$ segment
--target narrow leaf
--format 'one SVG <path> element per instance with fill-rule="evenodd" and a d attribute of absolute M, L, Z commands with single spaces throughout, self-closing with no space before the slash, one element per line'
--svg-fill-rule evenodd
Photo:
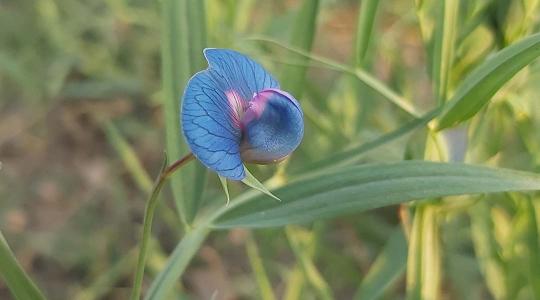
<path fill-rule="evenodd" d="M 266 42 L 271 43 L 287 50 L 309 58 L 313 61 L 327 66 L 337 71 L 344 72 L 354 76 L 363 83 L 377 93 L 404 111 L 413 116 L 418 117 L 421 115 L 416 108 L 410 103 L 410 101 L 404 98 L 391 89 L 385 84 L 374 77 L 362 69 L 358 68 L 351 68 L 327 58 L 313 54 L 307 52 L 292 46 L 287 45 L 277 40 L 264 37 L 254 37 L 249 39 L 250 40 Z"/>
<path fill-rule="evenodd" d="M 491 98 L 496 92 L 518 72 L 540 55 L 540 33 L 525 38 L 514 44 L 500 51 L 473 70 L 458 87 L 438 122 L 437 126 L 438 130 L 453 126 L 470 118 L 476 114 Z"/>
<path fill-rule="evenodd" d="M 258 247 L 254 238 L 250 234 L 246 241 L 246 250 L 249 260 L 252 269 L 259 288 L 260 295 L 262 300 L 275 300 L 276 298 L 272 289 L 272 285 L 271 284 L 264 266 L 263 261 L 259 253 Z"/>
<path fill-rule="evenodd" d="M 179 102 L 183 93 L 183 88 L 192 74 L 204 68 L 205 64 L 202 52 L 206 43 L 206 33 L 204 5 L 203 1 L 180 0 L 163 0 L 162 5 L 162 16 L 163 22 L 161 54 L 162 58 L 162 73 L 167 150 L 171 159 L 176 159 L 189 152 L 188 148 L 182 136 L 179 117 L 180 115 Z M 192 164 L 184 168 L 182 172 L 175 173 L 171 179 L 171 188 L 172 188 L 177 210 L 184 223 L 188 224 L 192 222 L 198 209 L 206 178 L 206 169 L 199 164 Z"/>
<path fill-rule="evenodd" d="M 148 193 L 151 191 L 153 183 L 152 180 L 146 171 L 134 150 L 120 133 L 116 126 L 111 122 L 107 122 L 104 127 L 107 138 L 110 143 L 116 151 L 124 163 L 124 164 L 138 186 L 141 190 Z"/>
<path fill-rule="evenodd" d="M 190 59 L 188 43 L 189 35 L 189 29 L 187 25 L 187 12 L 186 0 L 164 0 L 162 3 L 162 17 L 163 23 L 161 53 L 162 88 L 164 97 L 163 102 L 163 109 L 165 116 L 166 140 L 166 148 L 169 155 L 173 160 L 177 159 L 187 150 L 187 146 L 185 142 L 181 137 L 181 133 L 179 116 L 180 114 L 178 102 L 182 93 L 181 87 L 183 87 L 189 78 L 190 74 Z M 183 172 L 177 172 L 171 178 L 171 186 L 173 193 L 177 211 L 184 223 L 188 223 L 186 213 L 185 200 L 188 196 L 186 187 L 183 179 L 187 177 L 185 174 L 189 172 L 193 167 L 188 166 Z"/>
<path fill-rule="evenodd" d="M 291 45 L 292 45 L 309 53 L 311 51 L 312 45 L 316 31 L 316 23 L 318 12 L 319 0 L 304 0 L 295 19 L 291 37 Z M 305 86 L 304 81 L 307 68 L 306 66 L 300 66 L 286 65 L 283 70 L 282 83 L 283 81 L 283 89 L 288 91 L 297 98 L 301 98 Z M 292 53 L 289 55 L 291 60 L 306 64 L 309 59 L 301 55 Z"/>
<path fill-rule="evenodd" d="M 15 257 L 1 232 L 0 233 L 0 276 L 5 282 L 10 291 L 15 298 L 19 300 L 44 300 L 45 298 L 41 292 L 22 268 Z"/>
<path fill-rule="evenodd" d="M 169 299 L 169 294 L 179 278 L 202 244 L 209 232 L 207 228 L 201 224 L 201 226 L 195 228 L 188 232 L 177 246 L 169 258 L 164 269 L 153 281 L 144 299 L 148 300 Z"/>
<path fill-rule="evenodd" d="M 387 287 L 394 283 L 404 273 L 407 261 L 407 242 L 401 228 L 396 228 L 392 234 L 388 239 L 385 246 L 372 265 L 363 280 L 355 296 L 355 299 L 360 300 L 366 300 L 379 299 Z"/>
<path fill-rule="evenodd" d="M 435 90 L 435 95 L 439 103 L 442 103 L 446 98 L 450 71 L 452 66 L 454 49 L 455 45 L 455 40 L 459 2 L 458 0 L 446 0 L 440 4 L 441 16 L 439 16 L 436 31 L 434 34 L 432 64 L 433 71 L 432 71 Z"/>
<path fill-rule="evenodd" d="M 267 195 L 279 201 L 281 201 L 280 199 L 273 194 L 259 181 L 251 174 L 247 168 L 245 168 L 246 173 L 246 177 L 242 180 L 243 183 Z"/>
<path fill-rule="evenodd" d="M 286 226 L 285 232 L 290 245 L 297 260 L 302 269 L 305 277 L 316 293 L 318 299 L 329 300 L 334 298 L 331 288 L 315 265 L 312 258 L 314 251 L 313 247 L 315 243 L 315 237 L 313 232 L 303 232 L 301 228 L 297 228 L 292 226 Z M 307 240 L 303 244 L 302 240 Z"/>
<path fill-rule="evenodd" d="M 450 163 L 439 163 L 419 161 L 407 161 L 389 164 L 371 164 L 349 167 L 317 173 L 291 183 L 273 192 L 284 201 L 279 203 L 267 201 L 260 195 L 234 205 L 220 213 L 213 225 L 220 228 L 243 227 L 268 227 L 319 220 L 405 202 L 412 200 L 464 194 L 473 194 L 540 189 L 540 176 L 536 174 L 505 169 L 497 169 L 473 165 Z"/>
<path fill-rule="evenodd" d="M 365 60 L 370 40 L 372 35 L 374 22 L 379 2 L 379 0 L 363 0 L 360 5 L 360 9 L 357 26 L 356 39 L 356 48 L 355 63 L 356 67 L 360 68 L 364 67 Z"/>
<path fill-rule="evenodd" d="M 441 109 L 435 109 L 418 118 L 412 120 L 404 124 L 398 128 L 371 141 L 358 145 L 352 146 L 341 151 L 332 154 L 327 157 L 306 166 L 295 172 L 299 174 L 315 170 L 319 170 L 338 167 L 348 165 L 359 162 L 362 157 L 368 152 L 395 141 L 411 133 L 415 130 L 427 124 L 440 113 Z"/>

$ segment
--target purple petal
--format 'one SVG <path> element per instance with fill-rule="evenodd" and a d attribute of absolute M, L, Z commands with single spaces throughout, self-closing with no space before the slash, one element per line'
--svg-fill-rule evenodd
<path fill-rule="evenodd" d="M 241 147 L 241 157 L 245 162 L 264 163 L 270 163 L 277 162 L 283 159 L 295 150 L 300 143 L 304 132 L 303 115 L 299 104 L 293 96 L 287 93 L 277 89 L 266 89 L 255 95 L 241 122 L 242 124 L 243 135 Z"/>

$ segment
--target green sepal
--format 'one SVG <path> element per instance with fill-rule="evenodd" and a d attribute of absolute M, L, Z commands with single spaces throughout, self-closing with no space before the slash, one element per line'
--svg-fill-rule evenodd
<path fill-rule="evenodd" d="M 246 175 L 246 177 L 241 181 L 245 184 L 255 189 L 260 191 L 269 196 L 277 200 L 277 201 L 281 201 L 281 199 L 280 199 L 274 195 L 259 181 L 252 175 L 246 167 L 244 167 Z"/>
<path fill-rule="evenodd" d="M 218 175 L 219 178 L 224 191 L 227 199 L 226 205 L 228 206 L 230 202 L 230 197 L 227 184 L 227 178 L 220 175 Z"/>

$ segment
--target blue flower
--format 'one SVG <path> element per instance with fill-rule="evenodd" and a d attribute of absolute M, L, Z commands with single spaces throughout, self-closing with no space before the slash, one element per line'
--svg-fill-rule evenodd
<path fill-rule="evenodd" d="M 205 49 L 204 54 L 209 65 L 207 69 L 197 73 L 189 80 L 183 96 L 181 114 L 182 126 L 187 142 L 193 153 L 204 165 L 224 177 L 234 180 L 243 180 L 246 176 L 244 162 L 263 164 L 274 163 L 284 159 L 300 144 L 304 132 L 303 115 L 300 105 L 292 95 L 280 90 L 278 82 L 260 65 L 248 57 L 232 50 L 224 49 Z"/>

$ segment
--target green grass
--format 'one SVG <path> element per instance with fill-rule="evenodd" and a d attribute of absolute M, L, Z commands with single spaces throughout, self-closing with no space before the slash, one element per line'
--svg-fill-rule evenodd
<path fill-rule="evenodd" d="M 540 213 L 540 107 L 539 102 L 540 10 L 538 1 L 454 0 L 383 1 L 239 0 L 90 1 L 47 0 L 36 3 L 13 1 L 1 5 L 0 18 L 0 194 L 0 248 L 0 298 L 31 299 L 126 299 L 131 292 L 133 299 L 243 298 L 250 299 L 540 299 L 539 221 Z M 185 83 L 194 73 L 207 67 L 201 51 L 206 47 L 227 47 L 243 52 L 264 64 L 279 80 L 283 88 L 297 97 L 305 111 L 306 133 L 300 148 L 279 166 L 248 166 L 254 177 L 245 185 L 224 181 L 195 161 L 176 171 L 169 180 L 151 184 L 165 155 L 172 163 L 189 152 L 181 133 L 178 108 Z"/>

